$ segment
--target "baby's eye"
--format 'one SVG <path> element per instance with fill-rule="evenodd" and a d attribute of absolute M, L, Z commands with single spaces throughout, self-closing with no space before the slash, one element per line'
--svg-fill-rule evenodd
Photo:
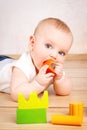
<path fill-rule="evenodd" d="M 47 47 L 45 48 L 51 49 L 52 47 L 52 45 L 48 43 L 44 45 Z"/>
<path fill-rule="evenodd" d="M 65 56 L 65 52 L 61 51 L 57 52 L 60 54 L 58 55 Z"/>

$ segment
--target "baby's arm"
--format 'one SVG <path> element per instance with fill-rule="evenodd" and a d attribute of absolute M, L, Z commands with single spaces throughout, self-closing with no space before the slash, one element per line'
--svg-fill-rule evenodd
<path fill-rule="evenodd" d="M 58 65 L 55 70 L 56 74 L 57 74 L 54 79 L 54 89 L 56 94 L 59 95 L 69 95 L 71 91 L 72 87 L 72 84 L 70 79 L 64 74 L 63 69 L 63 65 L 62 64 L 58 64 Z"/>
<path fill-rule="evenodd" d="M 54 89 L 56 94 L 59 95 L 69 95 L 71 91 L 72 87 L 72 85 L 71 81 L 68 77 L 64 76 L 65 77 L 61 77 L 63 78 L 59 80 L 55 80 L 54 83 Z"/>
<path fill-rule="evenodd" d="M 48 87 L 48 86 L 51 82 L 53 78 L 53 74 L 52 73 L 48 74 L 46 74 L 46 72 L 48 65 L 47 67 L 46 65 L 42 67 L 39 72 L 36 76 L 32 81 L 29 81 L 27 77 L 25 75 L 19 68 L 15 67 L 14 67 L 12 72 L 11 87 L 11 96 L 14 101 L 17 101 L 18 99 L 18 94 L 19 92 L 23 93 L 23 95 L 27 98 L 28 98 L 30 93 L 34 91 L 38 92 L 37 93 L 37 94 L 41 93 L 44 89 Z"/>

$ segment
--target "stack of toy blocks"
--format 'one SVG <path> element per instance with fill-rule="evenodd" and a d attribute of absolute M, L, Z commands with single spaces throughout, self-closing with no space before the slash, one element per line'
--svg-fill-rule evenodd
<path fill-rule="evenodd" d="M 75 103 L 70 103 L 69 107 L 69 111 L 70 115 L 60 115 L 56 114 L 52 115 L 51 123 L 52 122 L 54 124 L 70 125 L 78 125 L 76 126 L 81 125 L 82 125 L 83 117 L 83 103 L 81 102 L 77 103 L 73 102 Z"/>
<path fill-rule="evenodd" d="M 46 115 L 46 108 L 48 108 L 48 92 L 46 91 L 45 90 L 42 98 L 39 98 L 36 93 L 37 92 L 32 92 L 34 93 L 30 94 L 29 99 L 26 100 L 22 94 L 20 93 L 19 92 L 18 99 L 18 107 L 16 112 L 17 118 L 17 124 L 25 124 L 40 123 L 45 123 L 47 122 Z"/>

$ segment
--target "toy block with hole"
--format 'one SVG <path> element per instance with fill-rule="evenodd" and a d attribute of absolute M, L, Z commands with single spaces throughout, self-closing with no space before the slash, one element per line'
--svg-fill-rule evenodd
<path fill-rule="evenodd" d="M 23 95 L 20 93 L 18 96 L 18 107 L 16 111 L 17 118 L 16 122 L 18 123 L 16 124 L 27 124 L 42 123 L 46 123 L 47 121 L 46 112 L 46 108 L 48 108 L 48 92 L 46 91 L 45 90 L 42 98 L 40 98 L 38 97 L 36 92 L 31 93 L 29 97 L 29 99 L 25 99 Z"/>
<path fill-rule="evenodd" d="M 46 69 L 46 73 L 50 73 L 50 72 L 55 74 L 53 75 L 56 75 L 55 71 L 56 61 L 53 59 L 49 59 L 47 60 L 42 64 L 44 65 L 48 65 L 49 66 L 47 70 Z"/>

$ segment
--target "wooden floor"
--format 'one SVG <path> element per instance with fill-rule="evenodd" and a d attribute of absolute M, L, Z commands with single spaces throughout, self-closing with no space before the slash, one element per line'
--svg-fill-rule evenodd
<path fill-rule="evenodd" d="M 71 77 L 73 84 L 73 89 L 71 95 L 67 96 L 56 96 L 51 86 L 48 91 L 49 93 L 49 107 L 47 110 L 47 123 L 45 124 L 25 124 L 19 125 L 21 124 L 16 124 L 16 113 L 17 103 L 12 101 L 10 95 L 4 93 L 0 93 L 0 130 L 49 130 L 70 130 L 87 130 L 87 55 L 80 55 L 76 56 L 72 56 L 68 57 L 66 62 L 65 65 L 65 70 L 67 74 Z M 59 125 L 55 125 L 51 124 L 51 117 L 53 113 L 68 115 L 69 113 L 69 103 L 73 101 L 82 102 L 84 103 L 84 113 L 83 122 L 82 126 L 77 126 Z"/>

